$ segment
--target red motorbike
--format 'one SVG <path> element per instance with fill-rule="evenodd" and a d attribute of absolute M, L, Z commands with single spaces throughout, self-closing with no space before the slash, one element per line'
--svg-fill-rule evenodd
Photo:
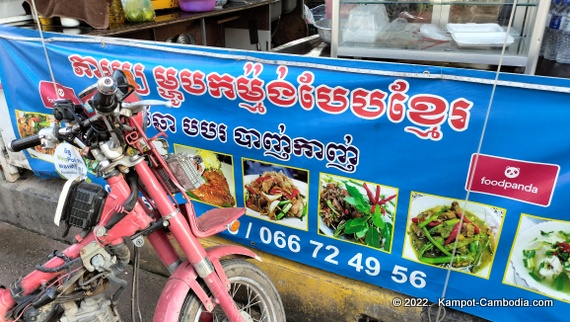
<path fill-rule="evenodd" d="M 171 274 L 156 305 L 153 321 L 252 321 L 285 322 L 285 313 L 278 291 L 265 273 L 247 259 L 260 259 L 255 253 L 244 247 L 232 245 L 204 248 L 198 240 L 239 225 L 238 218 L 244 214 L 245 208 L 216 208 L 197 216 L 191 201 L 185 192 L 196 188 L 204 182 L 199 171 L 200 163 L 199 157 L 185 154 L 168 154 L 162 132 L 151 138 L 145 135 L 147 106 L 169 104 L 161 101 L 140 99 L 135 91 L 136 85 L 127 72 L 117 71 L 111 76 L 103 77 L 80 95 L 84 103 L 76 106 L 71 100 L 57 100 L 53 111 L 55 119 L 62 125 L 43 129 L 37 134 L 12 141 L 9 148 L 14 152 L 40 145 L 44 148 L 53 148 L 60 142 L 67 142 L 79 149 L 84 157 L 95 163 L 96 174 L 104 178 L 110 188 L 109 193 L 100 185 L 88 182 L 77 177 L 66 182 L 59 201 L 55 220 L 80 229 L 76 242 L 64 250 L 55 252 L 49 260 L 15 282 L 8 288 L 0 288 L 0 322 L 9 321 L 111 322 L 120 321 L 116 308 L 119 296 L 127 284 L 120 274 L 130 262 L 131 256 L 128 243 L 133 242 L 136 251 L 147 239 Z M 182 261 L 170 239 L 177 242 L 184 255 Z M 116 291 L 111 294 L 105 291 L 109 285 L 116 285 Z M 181 193 L 185 202 L 177 202 L 176 193 Z"/>

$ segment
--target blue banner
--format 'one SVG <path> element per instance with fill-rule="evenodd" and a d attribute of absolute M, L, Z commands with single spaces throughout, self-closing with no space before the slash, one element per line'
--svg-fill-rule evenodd
<path fill-rule="evenodd" d="M 188 192 L 199 212 L 215 207 L 244 206 L 248 209 L 236 234 L 224 233 L 224 237 L 285 258 L 415 297 L 394 305 L 419 306 L 437 303 L 492 320 L 564 320 L 564 312 L 570 308 L 570 221 L 566 202 L 570 192 L 570 137 L 569 80 L 509 74 L 473 70 L 284 55 L 107 38 L 78 37 L 44 34 L 46 46 L 57 85 L 52 82 L 38 32 L 0 26 L 1 77 L 16 133 L 24 138 L 50 123 L 55 93 L 80 102 L 80 92 L 117 68 L 130 70 L 140 87 L 136 90 L 143 98 L 169 100 L 174 108 L 152 107 L 147 119 L 151 134 L 166 132 L 172 151 L 202 156 L 206 185 Z M 57 176 L 51 149 L 28 149 L 29 162 L 38 175 Z"/>

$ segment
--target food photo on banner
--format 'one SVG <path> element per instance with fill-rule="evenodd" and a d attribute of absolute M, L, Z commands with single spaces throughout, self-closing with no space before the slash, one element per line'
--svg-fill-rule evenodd
<path fill-rule="evenodd" d="M 204 179 L 204 183 L 197 188 L 186 192 L 192 199 L 206 203 L 218 207 L 232 207 L 236 205 L 236 193 L 234 171 L 233 156 L 202 149 L 178 144 L 174 144 L 174 153 L 185 153 L 197 160 L 197 167 L 201 175 Z"/>
<path fill-rule="evenodd" d="M 36 31 L 0 26 L 1 76 L 14 130 L 22 138 L 50 125 L 54 99 L 60 94 L 87 108 L 90 86 L 116 69 L 127 70 L 136 79 L 138 96 L 172 102 L 172 108 L 160 106 L 149 108 L 145 114 L 150 136 L 163 131 L 168 137 L 167 153 L 184 153 L 195 165 L 205 185 L 187 192 L 199 213 L 215 207 L 246 207 L 238 231 L 222 233 L 223 237 L 297 262 L 434 303 L 451 307 L 491 320 L 563 320 L 568 309 L 569 243 L 568 217 L 570 128 L 570 110 L 560 102 L 568 102 L 569 80 L 509 74 L 482 71 L 429 66 L 308 57 L 120 39 L 43 34 L 54 74 L 52 81 L 43 53 L 42 42 Z M 29 149 L 25 153 L 37 176 L 60 176 L 54 169 L 53 151 Z M 89 178 L 95 182 L 97 165 L 86 161 Z M 481 300 L 476 306 L 466 300 Z"/>

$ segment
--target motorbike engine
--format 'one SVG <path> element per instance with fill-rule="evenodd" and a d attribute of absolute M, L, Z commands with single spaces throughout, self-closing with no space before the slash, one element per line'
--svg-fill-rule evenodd
<path fill-rule="evenodd" d="M 120 322 L 120 317 L 112 309 L 111 300 L 106 297 L 104 293 L 97 296 L 85 298 L 80 301 L 70 301 L 58 304 L 52 303 L 44 306 L 40 308 L 27 310 L 23 317 L 24 321 L 45 322 L 51 321 L 52 322 Z"/>
<path fill-rule="evenodd" d="M 74 302 L 67 302 L 62 305 L 65 311 L 59 322 L 117 322 L 121 320 L 111 309 L 111 301 L 104 296 L 95 297 L 86 298 L 78 304 Z"/>
<path fill-rule="evenodd" d="M 18 305 L 13 312 L 14 316 L 22 316 L 22 321 L 45 322 L 117 322 L 121 321 L 115 305 L 128 282 L 120 278 L 120 273 L 124 271 L 130 259 L 130 251 L 125 243 L 103 248 L 94 241 L 82 249 L 80 260 L 82 266 L 75 268 L 73 272 L 62 276 L 60 285 L 52 285 L 39 290 L 36 294 L 24 295 L 19 299 Z M 20 288 L 13 286 L 12 292 L 17 293 Z M 78 261 L 72 260 L 76 265 Z M 108 287 L 112 285 L 116 287 Z"/>

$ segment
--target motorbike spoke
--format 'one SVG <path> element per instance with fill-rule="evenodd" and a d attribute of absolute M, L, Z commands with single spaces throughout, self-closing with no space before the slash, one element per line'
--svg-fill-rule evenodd
<path fill-rule="evenodd" d="M 234 298 L 238 292 L 242 285 L 241 284 L 237 284 L 233 283 L 235 284 L 231 284 L 231 294 L 230 294 L 232 298 Z"/>
<path fill-rule="evenodd" d="M 259 298 L 258 294 L 254 292 L 251 288 L 248 287 L 247 292 L 248 290 L 248 294 L 247 298 L 248 302 L 246 305 L 244 305 L 243 309 L 250 309 L 254 306 L 258 306 L 261 301 Z"/>
<path fill-rule="evenodd" d="M 230 293 L 231 297 L 237 300 L 237 304 L 240 310 L 241 311 L 247 313 L 253 321 L 264 321 L 267 317 L 267 312 L 265 312 L 260 295 L 252 288 L 246 285 L 239 283 L 233 283 Z"/>

